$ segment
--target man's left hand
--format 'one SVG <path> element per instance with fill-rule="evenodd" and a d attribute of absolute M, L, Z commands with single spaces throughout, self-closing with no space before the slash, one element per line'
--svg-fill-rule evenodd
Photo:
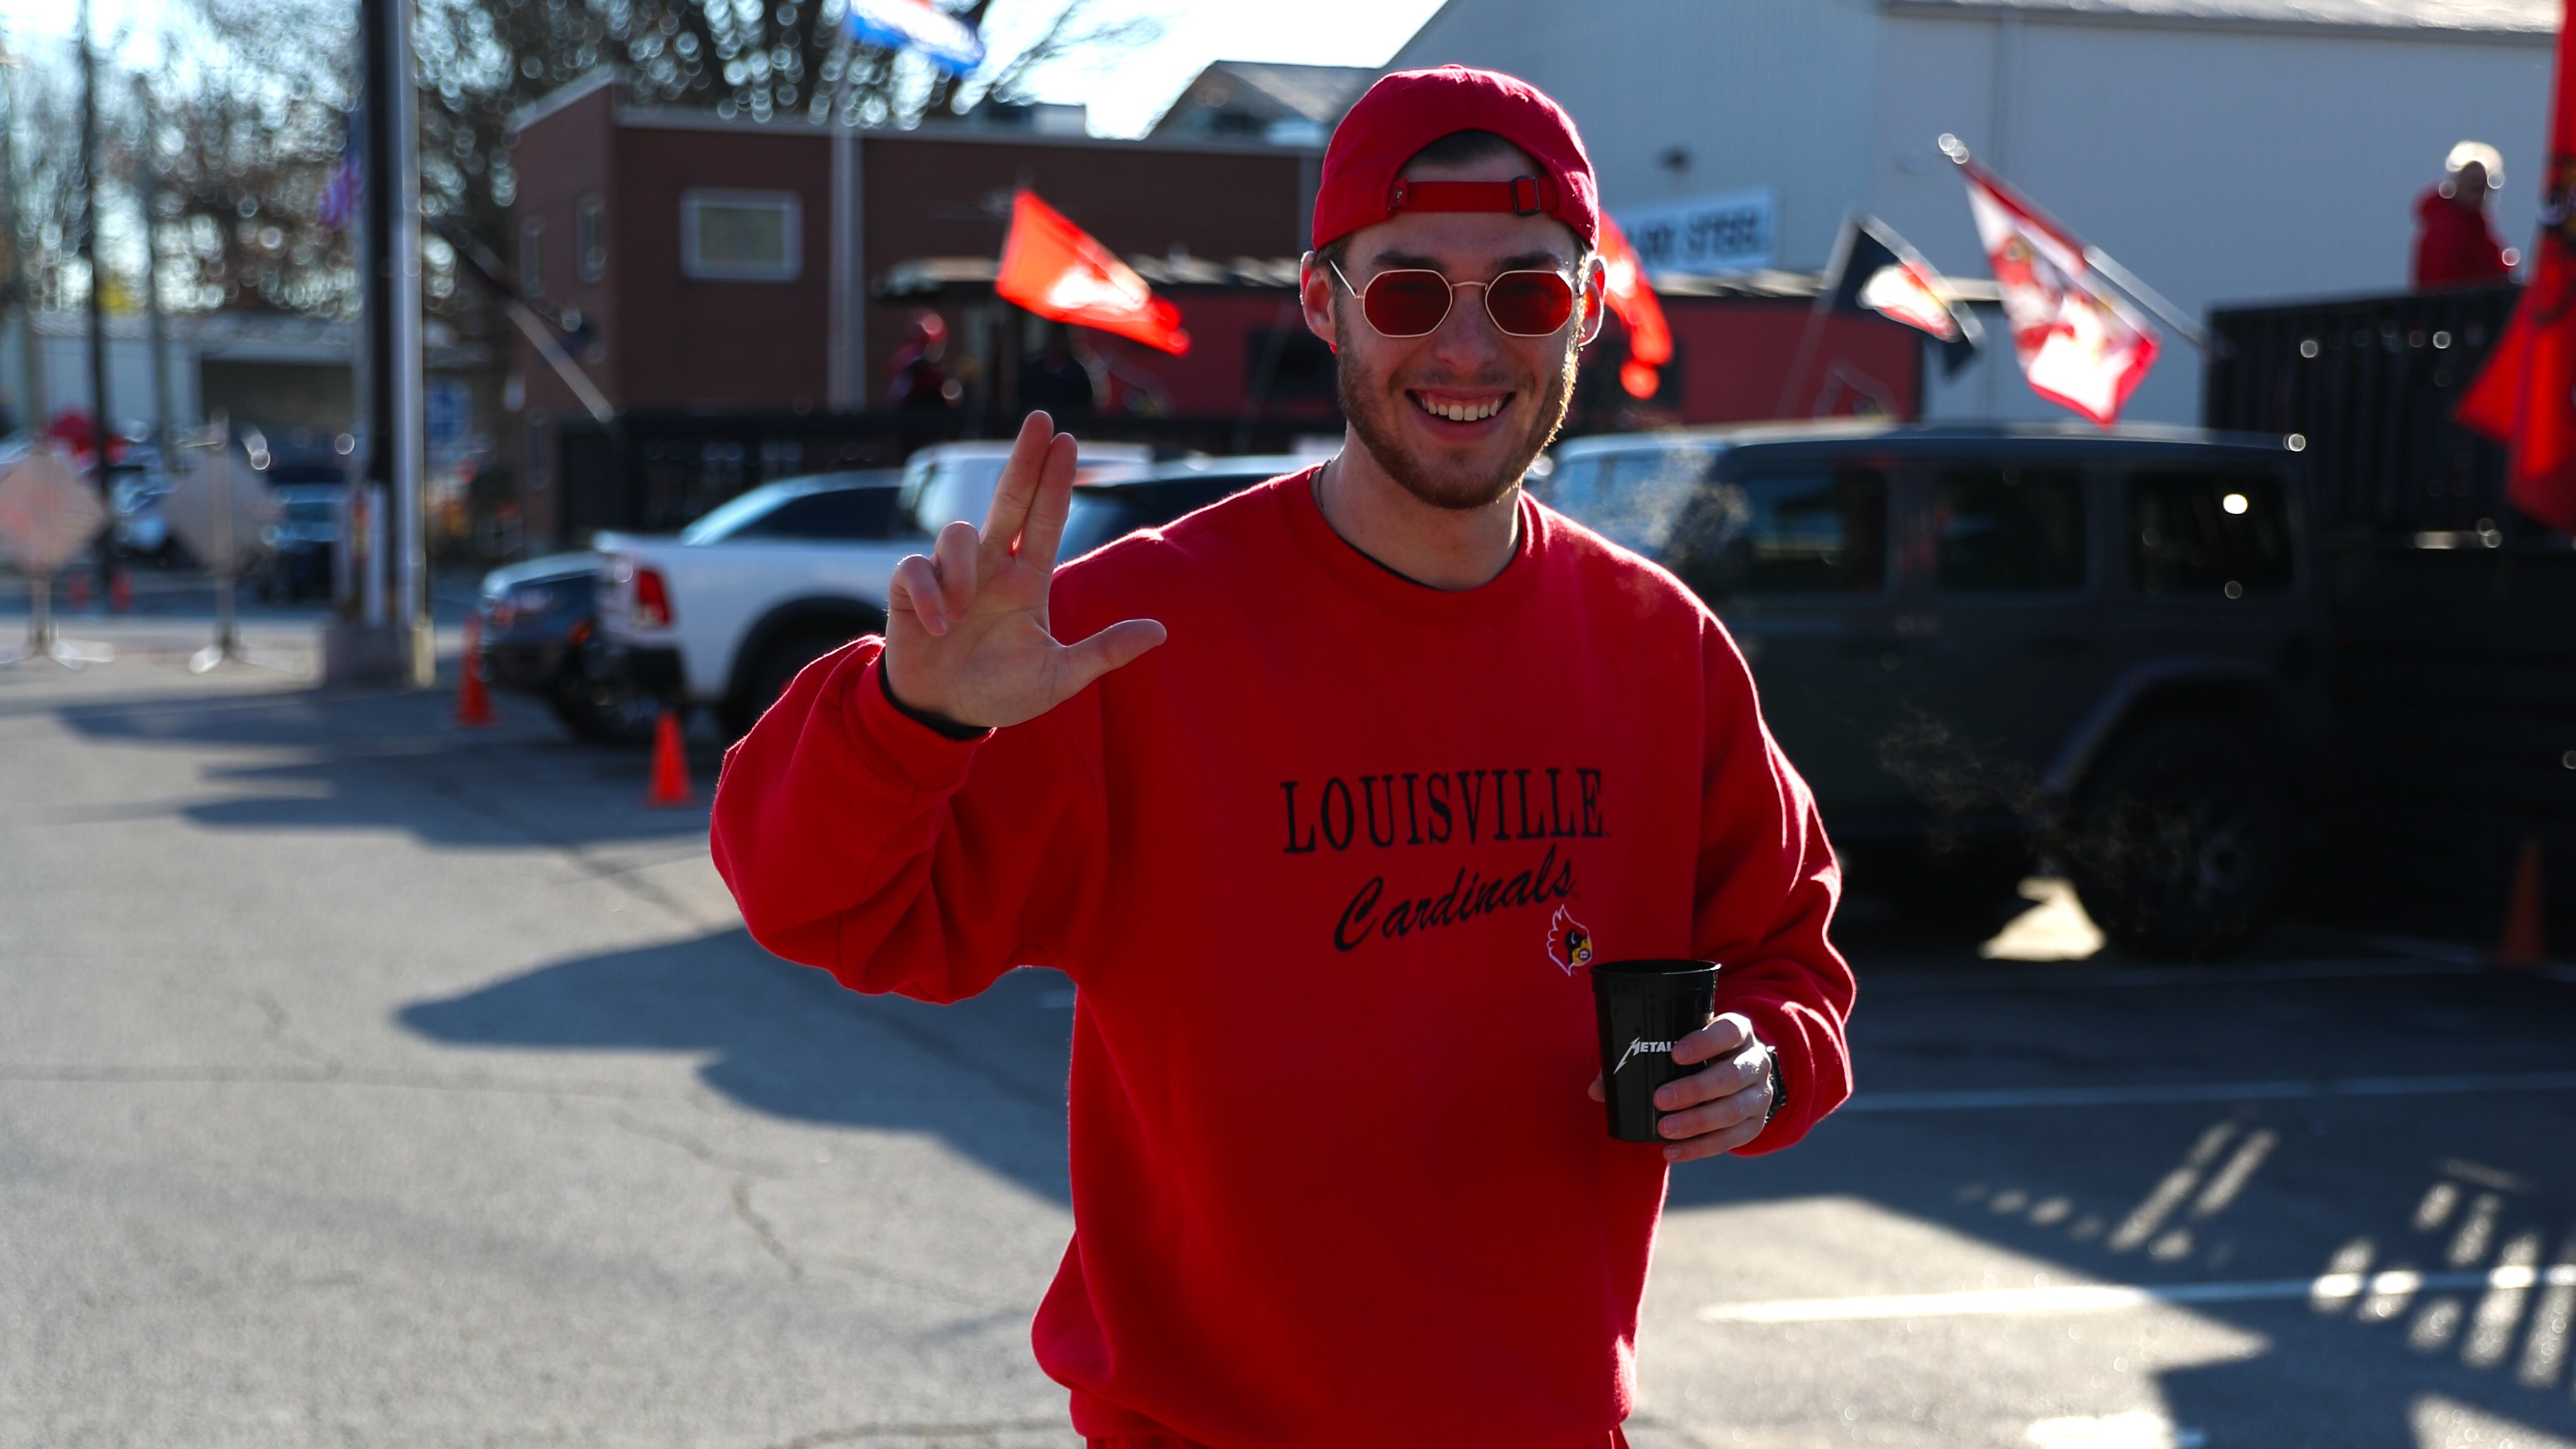
<path fill-rule="evenodd" d="M 1752 1141 L 1761 1132 L 1772 1109 L 1771 1052 L 1753 1033 L 1747 1017 L 1729 1012 L 1675 1042 L 1673 1056 L 1676 1064 L 1711 1063 L 1705 1070 L 1664 1084 L 1655 1094 L 1666 1161 L 1679 1163 L 1727 1153 Z M 1597 1075 L 1589 1090 L 1595 1101 L 1605 1100 L 1602 1080 Z"/>

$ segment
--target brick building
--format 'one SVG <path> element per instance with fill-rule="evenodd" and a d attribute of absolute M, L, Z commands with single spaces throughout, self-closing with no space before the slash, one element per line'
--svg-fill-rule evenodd
<path fill-rule="evenodd" d="M 1016 419 L 1018 364 L 1039 339 L 1032 317 L 994 299 L 991 286 L 1015 188 L 1029 187 L 1120 255 L 1181 308 L 1194 345 L 1179 359 L 1097 333 L 1081 337 L 1102 407 L 1085 431 L 1205 448 L 1278 447 L 1297 432 L 1339 432 L 1329 353 L 1304 330 L 1293 291 L 1320 159 L 1318 147 L 1216 134 L 1112 140 L 972 119 L 889 130 L 722 118 L 704 110 L 637 106 L 605 72 L 529 107 L 515 122 L 519 284 L 574 321 L 567 346 L 621 417 L 617 430 L 599 429 L 533 347 L 519 345 L 528 536 L 570 542 L 596 527 L 665 527 L 766 476 L 821 467 L 889 463 L 931 437 L 1006 434 Z M 1596 427 L 1768 417 L 1781 407 L 1777 379 L 1797 341 L 1814 279 L 1770 276 L 1667 297 L 1679 351 L 1663 394 L 1640 410 L 1592 385 L 1584 418 Z M 1789 410 L 1915 412 L 1920 392 L 1920 347 L 1892 324 L 1836 318 L 1826 330 L 1828 367 Z M 964 385 L 953 414 L 890 411 L 891 366 L 914 318 L 927 309 L 947 325 L 949 373 Z"/>

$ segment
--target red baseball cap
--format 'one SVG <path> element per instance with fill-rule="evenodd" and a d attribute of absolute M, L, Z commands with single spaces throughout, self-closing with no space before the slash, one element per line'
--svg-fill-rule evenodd
<path fill-rule="evenodd" d="M 1316 249 L 1403 211 L 1487 211 L 1550 215 L 1566 225 L 1588 246 L 1598 244 L 1598 192 L 1592 165 L 1571 119 L 1557 103 L 1523 80 L 1497 72 L 1452 65 L 1389 74 L 1375 83 L 1338 123 L 1322 162 L 1311 241 Z M 1505 182 L 1404 182 L 1398 174 L 1418 152 L 1446 135 L 1469 130 L 1489 131 L 1511 142 L 1536 160 L 1541 174 Z"/>

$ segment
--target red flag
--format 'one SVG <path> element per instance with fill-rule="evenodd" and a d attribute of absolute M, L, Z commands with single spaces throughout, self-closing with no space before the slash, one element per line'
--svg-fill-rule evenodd
<path fill-rule="evenodd" d="M 2576 533 L 2576 194 L 2576 105 L 2569 91 L 2570 58 L 2576 54 L 2576 27 L 2563 25 L 2559 36 L 2548 177 L 2540 239 L 2532 277 L 2479 377 L 2463 396 L 2454 414 L 2461 424 L 2507 446 L 2508 498 L 2518 509 L 2559 532 Z M 2567 20 L 2576 23 L 2576 0 L 2569 0 Z"/>
<path fill-rule="evenodd" d="M 1610 310 L 1619 317 L 1629 334 L 1629 360 L 1621 369 L 1622 389 L 1640 400 L 1652 397 L 1660 388 L 1659 368 L 1673 357 L 1672 335 L 1658 300 L 1630 243 L 1607 214 L 1600 217 L 1599 249 L 1605 268 L 1605 296 Z"/>
<path fill-rule="evenodd" d="M 1154 296 L 1145 281 L 1107 249 L 1029 191 L 1021 189 L 1015 198 L 1012 222 L 994 287 L 998 296 L 1049 319 L 1115 333 L 1174 354 L 1186 353 L 1190 343 L 1175 305 Z"/>
<path fill-rule="evenodd" d="M 2096 277 L 2082 244 L 1971 159 L 1959 156 L 1973 216 L 1991 265 L 2019 359 L 2032 390 L 2107 427 L 2154 363 L 2160 346 L 2157 332 Z"/>

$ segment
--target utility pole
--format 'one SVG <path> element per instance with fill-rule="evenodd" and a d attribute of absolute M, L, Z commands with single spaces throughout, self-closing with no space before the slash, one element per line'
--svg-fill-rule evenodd
<path fill-rule="evenodd" d="M 105 276 L 98 257 L 99 182 L 96 67 L 92 44 L 89 0 L 80 0 L 78 41 L 83 88 L 81 143 L 85 204 L 82 233 L 82 253 L 88 273 L 89 370 L 91 380 L 93 480 L 103 508 L 109 506 L 107 460 L 110 422 L 104 307 Z M 100 598 L 109 597 L 111 571 L 108 550 L 102 545 L 96 552 L 97 589 Z"/>
<path fill-rule="evenodd" d="M 36 310 L 26 263 L 26 234 L 21 224 L 13 141 L 16 112 L 13 73 L 18 63 L 15 55 L 0 48 L 0 241 L 8 248 L 8 268 L 0 276 L 0 313 L 14 307 L 18 314 L 22 388 L 18 404 L 25 425 L 31 433 L 42 433 L 47 415 L 41 353 L 34 326 Z"/>
<path fill-rule="evenodd" d="M 156 455 L 166 473 L 175 473 L 175 458 L 171 446 L 173 420 L 164 314 L 158 287 L 159 261 L 155 115 L 146 78 L 139 74 L 134 77 L 139 137 L 136 183 L 140 194 L 146 259 L 142 284 L 147 308 L 155 417 L 153 432 Z"/>
<path fill-rule="evenodd" d="M 358 395 L 363 409 L 366 461 L 343 537 L 359 566 L 349 581 L 357 597 L 343 599 L 323 642 L 325 680 L 426 686 L 434 681 L 435 659 L 429 612 L 424 532 L 424 415 L 416 103 L 410 48 L 411 0 L 360 0 L 363 143 L 360 275 L 363 303 Z"/>

